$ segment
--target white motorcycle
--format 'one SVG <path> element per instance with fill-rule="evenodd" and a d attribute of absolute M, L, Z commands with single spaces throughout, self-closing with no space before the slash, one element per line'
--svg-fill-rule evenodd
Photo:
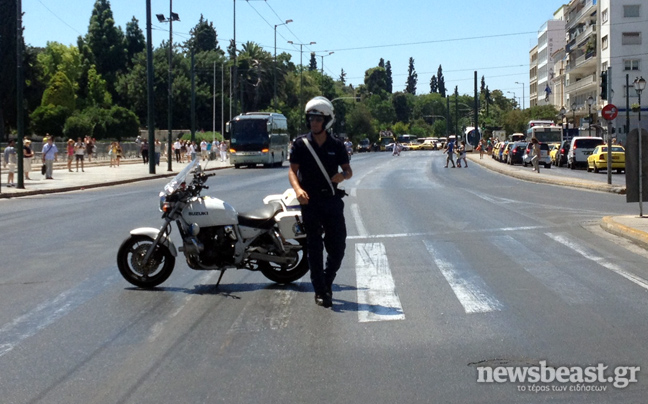
<path fill-rule="evenodd" d="M 220 270 L 221 274 L 216 285 L 220 282 L 226 270 L 232 268 L 260 271 L 270 280 L 282 284 L 298 280 L 309 271 L 306 256 L 306 236 L 301 219 L 301 210 L 293 189 L 288 189 L 281 195 L 270 195 L 264 198 L 264 206 L 248 213 L 239 213 L 230 205 L 222 200 L 200 195 L 201 191 L 208 188 L 205 184 L 208 177 L 216 174 L 205 174 L 196 159 L 168 183 L 160 194 L 160 208 L 164 222 L 160 229 L 146 227 L 132 230 L 129 237 L 121 244 L 117 257 L 118 270 L 129 283 L 142 288 L 152 288 L 161 284 L 171 275 L 179 251 L 183 253 L 190 268 L 197 270 Z M 170 237 L 172 222 L 176 222 L 183 244 L 177 249 Z"/>

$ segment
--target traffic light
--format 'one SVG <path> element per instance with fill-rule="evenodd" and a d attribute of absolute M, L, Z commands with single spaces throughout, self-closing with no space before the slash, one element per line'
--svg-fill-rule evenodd
<path fill-rule="evenodd" d="M 601 90 L 600 97 L 601 99 L 606 100 L 607 100 L 608 90 L 608 79 L 607 81 L 608 75 L 608 73 L 609 72 L 605 71 L 601 73 L 600 78 L 601 78 L 600 85 Z"/>

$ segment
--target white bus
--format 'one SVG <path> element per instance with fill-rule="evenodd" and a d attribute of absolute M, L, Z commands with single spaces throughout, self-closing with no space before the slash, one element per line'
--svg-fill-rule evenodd
<path fill-rule="evenodd" d="M 532 138 L 536 138 L 541 143 L 562 143 L 562 128 L 557 126 L 531 126 L 527 131 L 526 141 L 530 141 Z"/>
<path fill-rule="evenodd" d="M 230 135 L 230 162 L 236 168 L 246 165 L 252 167 L 258 164 L 262 164 L 266 167 L 280 167 L 288 156 L 288 147 L 289 139 L 287 121 L 285 116 L 279 113 L 261 112 L 250 112 L 234 117 L 227 125 L 227 130 Z"/>

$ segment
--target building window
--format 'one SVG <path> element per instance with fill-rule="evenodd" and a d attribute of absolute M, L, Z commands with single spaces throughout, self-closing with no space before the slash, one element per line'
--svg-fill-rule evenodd
<path fill-rule="evenodd" d="M 627 60 L 624 60 L 624 71 L 640 70 L 639 68 L 639 64 L 640 60 L 638 59 L 631 59 Z"/>
<path fill-rule="evenodd" d="M 641 45 L 642 41 L 640 32 L 626 32 L 622 34 L 622 45 Z"/>
<path fill-rule="evenodd" d="M 601 15 L 602 23 L 607 23 L 608 21 L 608 15 L 609 17 L 608 9 L 604 9 Z"/>
<path fill-rule="evenodd" d="M 624 12 L 624 18 L 633 18 L 640 17 L 640 5 L 625 5 L 623 6 Z"/>
<path fill-rule="evenodd" d="M 601 45 L 603 50 L 607 49 L 608 47 L 608 37 L 607 35 L 602 38 L 602 45 Z"/>

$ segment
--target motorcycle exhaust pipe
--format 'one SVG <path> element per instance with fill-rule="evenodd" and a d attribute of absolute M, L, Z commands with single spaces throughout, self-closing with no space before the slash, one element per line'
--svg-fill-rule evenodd
<path fill-rule="evenodd" d="M 254 252 L 249 254 L 248 259 L 258 260 L 262 261 L 273 262 L 280 264 L 290 264 L 294 263 L 295 259 L 288 257 L 280 257 L 275 255 L 271 255 Z"/>

